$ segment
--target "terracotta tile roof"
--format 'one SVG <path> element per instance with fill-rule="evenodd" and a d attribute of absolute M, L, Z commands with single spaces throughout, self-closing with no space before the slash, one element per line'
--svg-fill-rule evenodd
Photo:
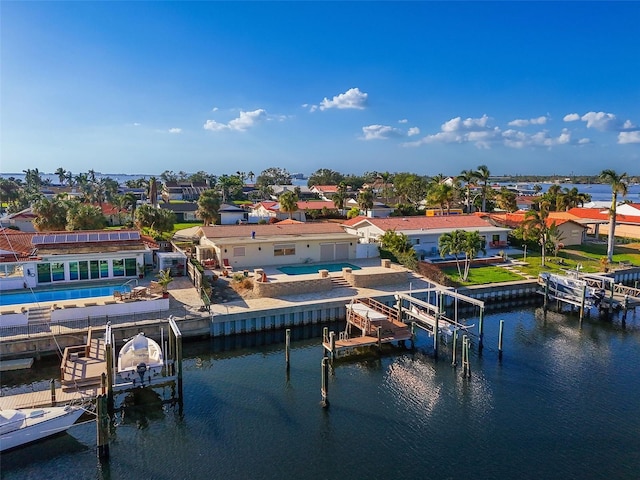
<path fill-rule="evenodd" d="M 318 191 L 325 193 L 333 193 L 337 192 L 338 186 L 339 185 L 314 185 L 312 188 Z"/>
<path fill-rule="evenodd" d="M 304 222 L 299 221 L 292 219 L 286 219 L 276 223 L 279 225 L 283 225 L 298 224 L 303 224 Z"/>
<path fill-rule="evenodd" d="M 569 212 L 577 217 L 584 219 L 589 219 L 609 221 L 609 213 L 601 208 L 581 208 L 577 207 L 569 210 Z M 640 216 L 634 216 L 617 213 L 616 218 L 616 223 L 639 224 L 640 226 Z"/>
<path fill-rule="evenodd" d="M 274 236 L 293 235 L 297 236 L 304 235 L 331 234 L 344 233 L 343 229 L 339 224 L 327 222 L 309 223 L 286 223 L 281 222 L 274 224 L 240 225 L 221 225 L 201 227 L 203 234 L 208 238 L 251 237 L 253 231 L 258 236 Z"/>
<path fill-rule="evenodd" d="M 15 262 L 17 257 L 18 260 L 26 260 L 35 252 L 31 242 L 31 238 L 36 233 L 30 232 L 23 232 L 10 229 L 2 229 L 0 232 L 0 262 Z"/>
<path fill-rule="evenodd" d="M 487 219 L 488 218 L 495 223 L 501 224 L 513 228 L 519 227 L 526 218 L 526 212 L 522 211 L 510 213 L 493 213 L 485 214 Z M 546 222 L 547 226 L 550 226 L 555 223 L 556 227 L 567 222 L 571 222 L 578 223 L 579 218 L 568 212 L 550 212 Z"/>
<path fill-rule="evenodd" d="M 336 208 L 332 201 L 297 201 L 298 210 L 322 210 L 323 208 L 332 209 Z"/>

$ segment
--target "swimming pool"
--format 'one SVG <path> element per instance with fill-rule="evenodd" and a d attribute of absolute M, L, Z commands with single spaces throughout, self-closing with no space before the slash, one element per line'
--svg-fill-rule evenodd
<path fill-rule="evenodd" d="M 31 303 L 36 303 L 77 299 L 106 296 L 112 296 L 115 290 L 123 291 L 123 285 L 103 285 L 105 286 L 82 287 L 78 287 L 63 289 L 36 291 L 32 292 L 27 290 L 19 293 L 2 293 L 0 296 L 0 306 Z"/>
<path fill-rule="evenodd" d="M 327 270 L 330 272 L 336 272 L 340 271 L 344 268 L 351 268 L 358 271 L 361 267 L 347 263 L 325 263 L 323 264 L 317 264 L 299 265 L 278 267 L 278 270 L 288 275 L 295 275 L 312 274 L 316 273 L 320 270 Z"/>

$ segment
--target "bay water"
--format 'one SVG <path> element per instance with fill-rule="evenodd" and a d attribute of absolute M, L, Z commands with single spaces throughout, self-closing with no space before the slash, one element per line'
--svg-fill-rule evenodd
<path fill-rule="evenodd" d="M 75 426 L 67 434 L 1 455 L 1 477 L 8 479 L 327 479 L 470 479 L 640 479 L 640 312 L 629 312 L 624 328 L 620 313 L 606 320 L 594 312 L 580 324 L 577 314 L 548 312 L 536 307 L 510 309 L 485 314 L 485 348 L 480 356 L 476 338 L 471 353 L 472 378 L 462 378 L 462 369 L 451 367 L 451 344 L 443 345 L 436 360 L 430 336 L 419 331 L 415 351 L 400 349 L 388 354 L 338 360 L 329 374 L 329 409 L 321 408 L 321 326 L 314 325 L 293 330 L 290 372 L 286 372 L 282 331 L 184 343 L 184 407 L 159 403 L 155 395 L 125 398 L 126 407 L 116 415 L 109 462 L 102 464 L 96 459 L 96 423 Z M 3 375 L 3 394 L 25 389 L 18 374 Z M 499 320 L 505 320 L 503 359 L 499 361 L 497 348 Z M 32 372 L 29 382 L 45 381 L 56 368 L 51 367 Z"/>

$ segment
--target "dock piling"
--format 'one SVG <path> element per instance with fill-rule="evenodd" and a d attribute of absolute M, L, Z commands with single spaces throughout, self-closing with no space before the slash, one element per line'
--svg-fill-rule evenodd
<path fill-rule="evenodd" d="M 97 453 L 100 461 L 106 461 L 109 457 L 109 419 L 107 403 L 109 398 L 105 395 L 99 395 L 96 400 L 97 414 Z"/>
<path fill-rule="evenodd" d="M 452 367 L 456 368 L 457 366 L 457 329 L 453 329 L 452 340 Z"/>
<path fill-rule="evenodd" d="M 291 333 L 291 329 L 286 329 L 285 334 L 285 353 L 286 369 L 289 370 L 290 368 L 290 349 Z"/>
<path fill-rule="evenodd" d="M 582 326 L 582 322 L 584 317 L 585 310 L 586 296 L 587 287 L 586 283 L 585 283 L 582 288 L 581 298 L 580 315 L 580 323 Z"/>
<path fill-rule="evenodd" d="M 321 364 L 321 393 L 322 397 L 321 404 L 322 408 L 327 408 L 329 405 L 328 395 L 329 365 L 329 358 L 323 357 Z"/>
<path fill-rule="evenodd" d="M 503 336 L 504 324 L 504 320 L 500 320 L 499 328 L 498 349 L 498 356 L 500 360 L 502 359 L 503 351 Z"/>
<path fill-rule="evenodd" d="M 51 401 L 51 407 L 55 407 L 57 403 L 56 398 L 56 392 L 55 379 L 51 379 L 50 381 Z"/>
<path fill-rule="evenodd" d="M 479 353 L 481 353 L 483 348 L 484 325 L 483 316 L 483 309 L 480 309 L 479 318 L 479 324 L 478 328 L 479 332 L 479 342 L 478 347 Z"/>

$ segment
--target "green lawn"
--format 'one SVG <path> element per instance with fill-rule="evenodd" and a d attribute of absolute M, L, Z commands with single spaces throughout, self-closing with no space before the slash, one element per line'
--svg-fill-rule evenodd
<path fill-rule="evenodd" d="M 470 269 L 467 282 L 461 282 L 456 267 L 448 267 L 441 270 L 453 281 L 458 283 L 463 286 L 516 281 L 523 280 L 522 276 L 513 273 L 503 268 L 492 266 L 479 266 Z"/>

